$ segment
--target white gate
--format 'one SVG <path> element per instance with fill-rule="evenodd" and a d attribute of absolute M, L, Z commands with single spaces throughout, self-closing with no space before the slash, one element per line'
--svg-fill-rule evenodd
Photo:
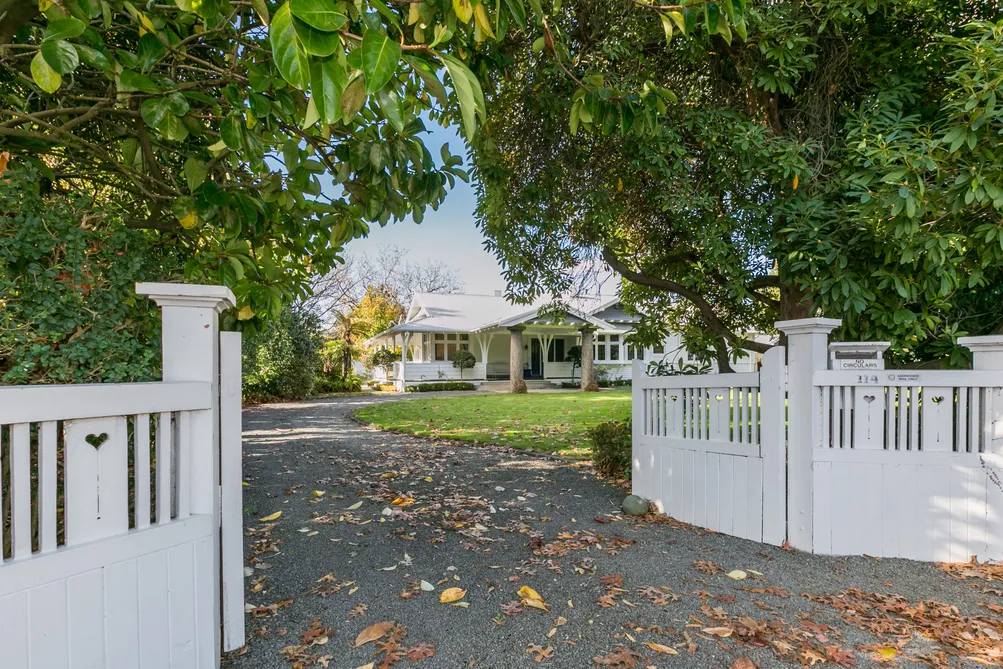
<path fill-rule="evenodd" d="M 814 375 L 815 417 L 817 425 L 812 451 L 813 528 L 812 550 L 827 554 L 858 554 L 955 562 L 970 560 L 970 556 L 998 559 L 1003 556 L 1003 493 L 999 474 L 1003 443 L 994 439 L 994 424 L 1001 408 L 1001 372 L 880 370 L 870 372 L 816 371 Z"/>
<path fill-rule="evenodd" d="M 859 371 L 828 370 L 828 334 L 841 324 L 838 320 L 817 318 L 776 323 L 788 337 L 787 348 L 774 347 L 764 355 L 760 373 L 647 378 L 636 360 L 633 375 L 633 491 L 677 519 L 736 536 L 778 544 L 786 539 L 793 548 L 827 554 L 856 554 L 944 561 L 1003 558 L 1003 336 L 973 337 L 959 340 L 975 352 L 974 371 L 863 370 Z"/>
<path fill-rule="evenodd" d="M 666 377 L 648 377 L 640 361 L 635 360 L 633 372 L 633 492 L 652 501 L 663 512 L 679 520 L 743 538 L 780 544 L 784 537 L 783 478 L 776 476 L 783 468 L 783 415 L 761 410 L 765 407 L 783 407 L 784 349 L 773 349 L 764 356 L 762 372 Z"/>
<path fill-rule="evenodd" d="M 240 334 L 218 332 L 218 311 L 234 302 L 228 288 L 139 283 L 136 291 L 154 298 L 163 309 L 163 383 L 12 387 L 0 389 L 0 437 L 7 460 L 8 514 L 0 513 L 0 652 L 4 669 L 151 669 L 206 669 L 218 667 L 221 649 L 243 645 L 242 560 L 240 542 Z"/>

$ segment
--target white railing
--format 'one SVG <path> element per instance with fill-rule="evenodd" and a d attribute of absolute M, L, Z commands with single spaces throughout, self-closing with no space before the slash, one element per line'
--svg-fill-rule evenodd
<path fill-rule="evenodd" d="M 185 518 L 190 515 L 190 472 L 193 444 L 190 421 L 193 412 L 212 409 L 209 383 L 127 384 L 14 387 L 0 389 L 0 440 L 9 461 L 10 517 L 1 523 L 11 546 L 0 554 L 9 560 L 20 560 L 55 550 L 59 546 L 75 545 Z M 63 477 L 56 475 L 61 460 Z M 32 477 L 32 462 L 38 474 Z"/>
<path fill-rule="evenodd" d="M 847 449 L 928 452 L 983 453 L 991 450 L 994 418 L 1000 407 L 994 406 L 993 398 L 998 395 L 1003 382 L 1000 372 L 880 370 L 869 372 L 837 371 L 816 371 L 813 380 L 821 425 L 815 447 L 822 449 Z"/>
<path fill-rule="evenodd" d="M 633 374 L 633 387 L 639 390 L 641 435 L 647 436 L 673 438 L 693 442 L 709 442 L 718 444 L 757 446 L 760 442 L 759 410 L 760 404 L 759 373 L 745 373 L 660 377 L 650 377 L 636 369 Z M 690 443 L 691 447 L 699 447 L 699 443 Z"/>

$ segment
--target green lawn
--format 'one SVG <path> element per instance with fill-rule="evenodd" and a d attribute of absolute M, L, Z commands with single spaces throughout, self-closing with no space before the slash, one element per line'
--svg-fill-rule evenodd
<path fill-rule="evenodd" d="M 586 430 L 600 422 L 630 418 L 631 395 L 629 390 L 592 393 L 533 393 L 522 395 L 503 394 L 437 397 L 388 403 L 366 407 L 355 411 L 356 418 L 381 428 L 421 435 L 453 439 L 476 443 L 488 443 L 578 457 L 588 457 L 590 453 Z"/>

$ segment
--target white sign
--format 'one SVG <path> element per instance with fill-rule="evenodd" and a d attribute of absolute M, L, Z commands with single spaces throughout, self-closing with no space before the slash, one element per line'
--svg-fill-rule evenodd
<path fill-rule="evenodd" d="M 841 370 L 880 370 L 884 369 L 884 359 L 834 359 L 834 369 Z"/>

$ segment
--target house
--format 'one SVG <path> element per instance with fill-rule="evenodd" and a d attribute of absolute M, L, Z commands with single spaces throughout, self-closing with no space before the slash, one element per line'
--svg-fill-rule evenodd
<path fill-rule="evenodd" d="M 408 354 L 390 370 L 374 370 L 375 379 L 393 383 L 401 392 L 405 386 L 461 378 L 460 370 L 452 366 L 452 354 L 461 349 L 470 351 L 476 359 L 475 367 L 463 371 L 462 379 L 476 384 L 508 380 L 513 390 L 524 380 L 536 380 L 558 384 L 583 379 L 582 388 L 597 376 L 612 379 L 630 379 L 633 360 L 688 360 L 679 335 L 670 335 L 661 345 L 645 348 L 628 345 L 624 337 L 632 331 L 639 318 L 626 313 L 616 296 L 586 296 L 564 300 L 559 311 L 550 300 L 530 305 L 512 304 L 498 291 L 493 295 L 420 293 L 415 295 L 403 322 L 369 339 L 366 345 L 406 350 Z M 568 350 L 584 341 L 589 344 L 582 352 L 582 368 L 573 373 L 572 364 L 565 361 Z M 751 354 L 734 365 L 735 371 L 754 371 L 758 356 Z"/>

